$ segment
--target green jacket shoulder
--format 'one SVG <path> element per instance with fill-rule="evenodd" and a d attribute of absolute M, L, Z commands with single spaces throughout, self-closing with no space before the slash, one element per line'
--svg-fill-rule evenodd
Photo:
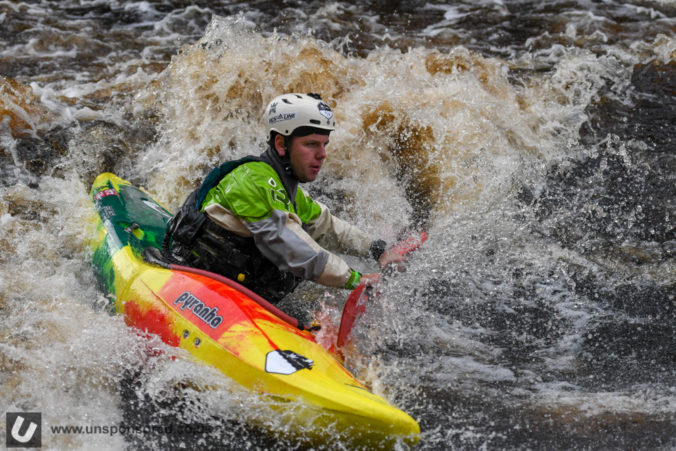
<path fill-rule="evenodd" d="M 312 200 L 302 189 L 298 189 L 296 195 L 296 211 L 283 185 L 279 176 L 273 168 L 264 162 L 250 162 L 241 165 L 222 178 L 218 184 L 208 192 L 202 205 L 202 210 L 213 203 L 218 203 L 238 217 L 248 222 L 260 221 L 269 217 L 275 209 L 296 214 L 300 217 L 302 222 L 307 223 L 321 214 L 321 207 Z"/>

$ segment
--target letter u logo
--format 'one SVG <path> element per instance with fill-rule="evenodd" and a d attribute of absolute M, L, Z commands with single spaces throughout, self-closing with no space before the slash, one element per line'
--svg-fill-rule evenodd
<path fill-rule="evenodd" d="M 34 434 L 37 429 L 38 425 L 32 422 L 29 425 L 27 430 L 21 435 L 20 431 L 24 421 L 24 417 L 18 416 L 16 419 L 11 431 L 12 438 L 18 442 L 23 443 L 28 443 L 32 439 Z"/>
<path fill-rule="evenodd" d="M 42 425 L 41 413 L 37 412 L 6 412 L 6 442 L 7 448 L 37 448 L 41 447 L 41 423 Z"/>

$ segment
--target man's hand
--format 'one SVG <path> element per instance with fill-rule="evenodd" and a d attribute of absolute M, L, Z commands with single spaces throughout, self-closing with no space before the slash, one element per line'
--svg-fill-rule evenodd
<path fill-rule="evenodd" d="M 379 259 L 379 263 L 382 270 L 390 266 L 395 268 L 400 271 L 403 271 L 404 269 L 402 264 L 406 262 L 406 256 L 398 252 L 394 249 L 389 249 L 383 253 Z"/>
<path fill-rule="evenodd" d="M 380 280 L 381 276 L 380 273 L 372 273 L 370 274 L 362 274 L 361 276 L 360 283 L 363 283 L 368 286 L 373 286 L 377 284 Z"/>

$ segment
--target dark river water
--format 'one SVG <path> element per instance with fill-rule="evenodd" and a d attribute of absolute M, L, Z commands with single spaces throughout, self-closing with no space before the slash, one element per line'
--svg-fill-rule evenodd
<path fill-rule="evenodd" d="M 44 449 L 293 449 L 305 447 L 265 400 L 153 338 L 142 337 L 104 309 L 109 299 L 95 287 L 88 245 L 92 232 L 89 188 L 96 174 L 109 170 L 145 188 L 173 211 L 214 164 L 260 151 L 264 144 L 261 112 L 271 98 L 284 91 L 319 92 L 335 110 L 338 124 L 321 177 L 306 188 L 339 216 L 391 241 L 411 224 L 429 231 L 429 241 L 410 258 L 407 271 L 390 277 L 358 327 L 345 364 L 372 389 L 419 420 L 422 432 L 416 449 L 676 449 L 676 4 L 673 0 L 593 1 L 316 1 L 0 1 L 0 412 L 41 412 Z M 348 293 L 307 284 L 281 303 L 286 310 L 336 318 Z M 343 437 L 328 433 L 321 449 L 349 448 Z M 372 262 L 351 258 L 353 267 L 373 271 Z M 89 433 L 62 432 L 56 426 L 88 427 Z"/>

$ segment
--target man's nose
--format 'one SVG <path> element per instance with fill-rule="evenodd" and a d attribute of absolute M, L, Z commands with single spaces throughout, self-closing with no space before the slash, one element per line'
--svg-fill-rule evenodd
<path fill-rule="evenodd" d="M 325 159 L 327 155 L 326 150 L 326 146 L 323 144 L 321 144 L 316 154 L 316 158 L 320 160 L 321 160 Z"/>

